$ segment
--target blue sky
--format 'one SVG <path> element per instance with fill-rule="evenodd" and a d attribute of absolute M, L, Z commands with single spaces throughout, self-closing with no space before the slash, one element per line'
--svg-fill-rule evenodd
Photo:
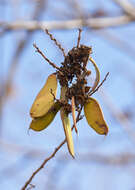
<path fill-rule="evenodd" d="M 29 115 L 29 110 L 33 102 L 35 97 L 44 84 L 48 76 L 54 71 L 33 48 L 33 43 L 36 43 L 38 47 L 45 52 L 48 58 L 59 66 L 63 59 L 62 55 L 60 51 L 43 31 L 36 31 L 33 35 L 27 46 L 19 59 L 18 65 L 13 82 L 13 91 L 10 97 L 4 104 L 3 110 L 1 142 L 2 142 L 0 159 L 2 164 L 0 171 L 0 185 L 1 189 L 17 190 L 21 188 L 32 173 L 43 161 L 45 158 L 51 154 L 64 138 L 64 134 L 59 112 L 51 125 L 45 130 L 38 133 L 31 131 L 28 136 L 28 130 L 31 119 Z M 134 177 L 134 164 L 121 164 L 105 163 L 92 159 L 92 155 L 101 155 L 117 157 L 122 154 L 130 152 L 134 155 L 134 145 L 127 133 L 116 119 L 112 117 L 111 110 L 109 110 L 99 92 L 94 95 L 100 104 L 103 110 L 106 121 L 109 127 L 109 133 L 107 137 L 97 135 L 88 125 L 85 118 L 77 124 L 79 133 L 78 138 L 73 131 L 76 156 L 74 161 L 68 153 L 66 145 L 59 151 L 53 160 L 49 161 L 45 168 L 34 179 L 32 183 L 36 185 L 36 189 L 65 189 L 86 189 L 101 190 L 114 189 L 131 190 L 135 188 Z M 135 105 L 134 96 L 135 90 L 133 81 L 135 68 L 134 59 L 134 53 L 128 53 L 117 45 L 115 41 L 111 43 L 106 39 L 107 35 L 103 30 L 97 34 L 84 27 L 82 34 L 81 43 L 93 47 L 93 57 L 99 67 L 101 74 L 101 80 L 103 80 L 107 72 L 111 73 L 103 86 L 106 91 L 110 96 L 115 106 L 124 111 L 128 111 L 131 107 L 134 113 L 133 105 Z M 3 71 L 0 74 L 3 75 L 3 80 L 6 81 L 9 69 L 16 47 L 17 41 L 26 35 L 23 30 L 18 32 L 10 32 L 1 37 L 1 55 Z M 13 12 L 12 2 L 5 5 L 0 4 L 2 19 L 8 21 L 14 21 L 16 14 L 22 19 L 29 20 L 29 16 L 32 10 L 33 6 L 32 2 L 19 1 L 19 8 L 16 13 Z M 50 31 L 62 45 L 67 52 L 76 45 L 78 33 L 77 29 L 64 31 L 60 30 Z M 131 46 L 134 52 L 135 48 L 134 43 L 134 24 L 104 31 L 115 36 Z M 53 1 L 49 1 L 47 11 L 42 15 L 41 20 L 59 20 L 61 15 L 55 18 L 55 10 L 59 9 L 70 13 L 66 6 L 65 2 L 58 1 L 58 4 L 53 3 Z M 88 12 L 95 9 L 98 1 L 87 1 L 82 1 L 84 9 Z M 104 5 L 104 9 L 113 13 L 120 11 L 111 1 L 107 1 Z M 134 115 L 130 121 L 133 128 L 135 119 Z M 93 70 L 92 65 L 89 64 L 89 68 Z M 104 1 L 99 1 L 99 6 Z"/>

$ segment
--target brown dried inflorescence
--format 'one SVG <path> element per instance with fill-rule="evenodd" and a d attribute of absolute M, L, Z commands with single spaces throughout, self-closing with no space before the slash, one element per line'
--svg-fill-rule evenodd
<path fill-rule="evenodd" d="M 59 80 L 61 86 L 67 86 L 68 88 L 66 95 L 68 100 L 72 100 L 71 99 L 74 95 L 75 100 L 75 104 L 77 111 L 81 105 L 83 105 L 88 96 L 88 93 L 91 87 L 87 86 L 87 80 L 86 78 L 91 72 L 86 68 L 88 60 L 89 57 L 92 52 L 92 47 L 84 46 L 85 45 L 80 45 L 80 47 L 73 47 L 72 50 L 70 50 L 65 58 L 63 63 L 60 63 L 63 65 L 60 67 L 60 71 L 57 71 L 57 76 Z"/>
<path fill-rule="evenodd" d="M 59 81 L 61 88 L 66 86 L 66 99 L 64 100 L 59 100 L 54 97 L 54 99 L 60 103 L 63 106 L 67 113 L 71 113 L 72 109 L 71 100 L 74 96 L 74 100 L 76 111 L 80 112 L 85 103 L 92 94 L 95 93 L 102 84 L 106 79 L 106 77 L 103 81 L 99 86 L 97 86 L 99 82 L 99 76 L 98 69 L 95 63 L 92 59 L 93 58 L 90 59 L 92 52 L 92 47 L 87 46 L 83 45 L 80 45 L 81 33 L 81 29 L 79 29 L 79 34 L 77 44 L 77 46 L 72 48 L 68 53 L 66 56 L 66 54 L 60 43 L 58 43 L 56 39 L 52 36 L 46 28 L 45 32 L 49 35 L 51 40 L 54 41 L 55 45 L 62 51 L 64 58 L 64 62 L 61 63 L 61 67 L 56 66 L 55 64 L 48 59 L 38 47 L 34 43 L 34 48 L 35 46 L 37 52 L 41 54 L 46 61 L 54 68 L 56 69 L 57 78 Z M 87 70 L 87 65 L 89 59 L 95 68 L 97 73 L 97 77 L 93 87 L 92 88 L 88 85 L 87 84 L 87 76 L 91 75 L 91 70 Z"/>

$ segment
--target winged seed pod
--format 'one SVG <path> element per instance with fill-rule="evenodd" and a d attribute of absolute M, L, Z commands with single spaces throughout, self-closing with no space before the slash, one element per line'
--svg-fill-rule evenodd
<path fill-rule="evenodd" d="M 66 139 L 67 140 L 67 144 L 69 152 L 74 159 L 74 146 L 73 141 L 71 128 L 70 121 L 68 117 L 68 115 L 65 110 L 63 106 L 60 111 L 61 117 L 61 118 L 63 125 L 64 130 Z M 65 87 L 64 85 L 62 88 L 61 86 L 61 101 L 66 101 L 66 97 L 65 96 L 67 89 L 66 85 Z"/>
<path fill-rule="evenodd" d="M 44 116 L 54 104 L 55 103 L 54 100 L 54 96 L 56 96 L 57 88 L 57 81 L 56 74 L 50 74 L 44 86 L 40 91 L 37 96 L 31 108 L 30 113 L 30 114 L 32 118 L 36 118 Z"/>
<path fill-rule="evenodd" d="M 90 97 L 86 103 L 84 105 L 84 110 L 85 116 L 87 121 L 91 128 L 92 127 L 98 134 L 103 135 L 107 135 L 108 131 L 108 127 L 104 119 L 102 111 L 98 103 L 95 99 Z"/>
<path fill-rule="evenodd" d="M 40 131 L 48 127 L 54 119 L 58 111 L 59 111 L 61 106 L 60 105 L 57 101 L 52 108 L 43 116 L 38 118 L 33 119 L 30 125 L 29 129 L 31 129 L 35 131 Z"/>

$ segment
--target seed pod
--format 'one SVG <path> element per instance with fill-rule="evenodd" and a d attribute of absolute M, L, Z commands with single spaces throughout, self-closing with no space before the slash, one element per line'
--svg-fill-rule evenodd
<path fill-rule="evenodd" d="M 74 146 L 72 137 L 72 133 L 71 128 L 70 121 L 68 117 L 68 114 L 67 114 L 65 109 L 64 108 L 63 106 L 60 111 L 61 117 L 61 118 L 63 125 L 64 130 L 66 139 L 69 152 L 74 159 Z M 62 101 L 66 101 L 66 96 L 65 96 L 67 88 L 68 87 L 63 86 L 61 89 L 61 99 Z"/>
<path fill-rule="evenodd" d="M 93 65 L 95 69 L 96 73 L 96 78 L 92 87 L 91 91 L 94 91 L 98 85 L 100 81 L 100 72 L 96 64 L 96 62 L 91 58 L 93 57 L 89 57 L 89 59 Z"/>
<path fill-rule="evenodd" d="M 48 113 L 43 116 L 39 118 L 33 119 L 30 125 L 29 129 L 31 129 L 35 131 L 40 131 L 48 127 L 54 119 L 57 113 L 60 109 L 61 106 L 60 105 L 57 101 L 52 108 L 48 111 Z"/>
<path fill-rule="evenodd" d="M 108 127 L 104 119 L 102 111 L 97 101 L 93 98 L 89 98 L 87 102 L 85 103 L 84 108 L 84 112 L 86 119 L 88 123 L 98 134 L 103 135 L 107 135 L 108 131 Z"/>
<path fill-rule="evenodd" d="M 56 96 L 57 88 L 57 81 L 56 74 L 51 74 L 48 78 L 44 86 L 40 91 L 37 96 L 31 108 L 30 113 L 31 117 L 34 118 L 41 117 L 46 114 L 49 110 L 54 104 L 54 96 Z"/>

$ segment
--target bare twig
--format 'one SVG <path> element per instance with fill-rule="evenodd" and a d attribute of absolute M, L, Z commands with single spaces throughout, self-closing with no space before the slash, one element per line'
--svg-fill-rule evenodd
<path fill-rule="evenodd" d="M 37 170 L 33 172 L 33 174 L 31 176 L 22 188 L 21 190 L 25 190 L 31 182 L 32 180 L 38 172 L 42 169 L 43 169 L 47 162 L 53 158 L 60 149 L 66 142 L 66 139 L 64 139 L 59 146 L 55 148 L 54 152 L 47 158 L 46 158 Z M 77 116 L 76 121 L 77 122 L 81 119 L 80 116 L 82 110 L 82 106 L 79 111 Z M 73 124 L 72 131 L 74 129 L 74 125 Z"/>
<path fill-rule="evenodd" d="M 54 151 L 48 158 L 46 158 L 39 168 L 34 172 L 33 173 L 26 183 L 25 184 L 23 188 L 20 190 L 25 190 L 27 187 L 31 182 L 34 177 L 40 170 L 44 168 L 45 164 L 51 159 L 52 159 L 61 147 L 65 144 L 66 140 L 66 139 L 63 141 L 62 142 Z"/>
<path fill-rule="evenodd" d="M 75 100 L 73 95 L 71 101 L 72 111 L 72 115 L 74 126 L 76 133 L 78 133 L 78 131 L 76 125 L 75 111 Z"/>
<path fill-rule="evenodd" d="M 81 36 L 82 29 L 79 29 L 79 33 L 77 43 L 77 48 L 79 48 Z"/>
<path fill-rule="evenodd" d="M 48 63 L 54 68 L 58 70 L 60 70 L 60 68 L 58 67 L 45 56 L 42 51 L 38 48 L 36 44 L 34 43 L 33 45 L 36 50 Z"/>
<path fill-rule="evenodd" d="M 64 57 L 66 57 L 66 55 L 64 49 L 64 47 L 63 49 L 60 43 L 58 43 L 58 42 L 52 35 L 48 30 L 49 29 L 45 29 L 46 34 L 49 35 L 50 38 L 53 42 L 54 40 L 54 42 L 58 48 L 62 51 Z"/>
<path fill-rule="evenodd" d="M 96 92 L 97 90 L 98 92 L 98 90 L 103 84 L 106 80 L 109 74 L 109 72 L 108 72 L 103 80 L 97 87 L 94 91 L 90 92 L 89 95 L 90 96 Z"/>

